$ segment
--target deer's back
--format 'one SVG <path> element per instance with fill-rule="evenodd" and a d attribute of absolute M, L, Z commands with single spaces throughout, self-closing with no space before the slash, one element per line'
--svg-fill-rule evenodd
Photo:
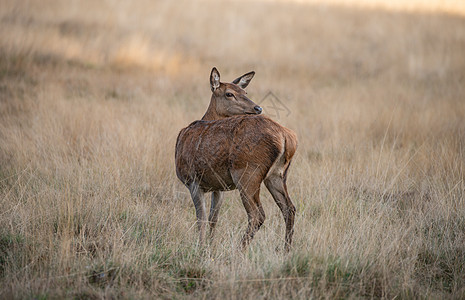
<path fill-rule="evenodd" d="M 187 186 L 195 180 L 199 182 L 201 188 L 207 191 L 236 189 L 231 173 L 235 170 L 247 170 L 259 176 L 263 179 L 279 155 L 285 151 L 286 138 L 295 139 L 295 134 L 265 116 L 239 116 L 213 121 L 196 121 L 180 131 L 177 141 L 175 155 L 177 176 Z M 295 149 L 290 153 L 291 158 Z"/>

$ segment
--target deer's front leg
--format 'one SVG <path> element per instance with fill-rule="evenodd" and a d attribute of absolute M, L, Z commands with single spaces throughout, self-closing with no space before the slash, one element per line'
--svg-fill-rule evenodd
<path fill-rule="evenodd" d="M 205 236 L 207 220 L 205 201 L 204 193 L 197 183 L 193 182 L 189 187 L 192 199 L 193 200 L 196 212 L 197 222 L 199 233 L 199 237 L 200 245 L 203 246 L 205 241 Z"/>
<path fill-rule="evenodd" d="M 219 191 L 216 191 L 212 192 L 211 202 L 211 206 L 209 218 L 210 228 L 210 238 L 213 238 L 215 227 L 217 223 L 219 211 L 223 201 L 223 193 Z"/>

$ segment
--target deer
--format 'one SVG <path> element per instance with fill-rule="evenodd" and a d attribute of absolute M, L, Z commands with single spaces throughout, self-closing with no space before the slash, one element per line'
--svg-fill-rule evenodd
<path fill-rule="evenodd" d="M 245 249 L 265 221 L 265 213 L 259 198 L 261 183 L 263 182 L 282 213 L 285 223 L 285 251 L 289 251 L 291 246 L 296 209 L 289 196 L 286 183 L 289 168 L 297 147 L 297 137 L 293 131 L 282 126 L 268 117 L 261 114 L 263 109 L 247 97 L 245 89 L 255 75 L 254 71 L 244 74 L 230 83 L 220 82 L 220 73 L 214 66 L 210 75 L 210 85 L 212 93 L 210 103 L 201 120 L 195 121 L 180 131 L 176 141 L 175 154 L 176 175 L 188 189 L 195 207 L 200 245 L 205 244 L 207 223 L 210 227 L 209 238 L 213 238 L 214 231 L 223 199 L 223 192 L 237 189 L 248 218 L 248 226 L 241 240 L 241 248 Z M 211 192 L 211 206 L 207 221 L 205 194 Z"/>

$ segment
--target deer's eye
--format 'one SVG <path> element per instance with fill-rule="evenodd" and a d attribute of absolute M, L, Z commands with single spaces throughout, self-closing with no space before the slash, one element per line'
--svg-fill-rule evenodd
<path fill-rule="evenodd" d="M 228 92 L 228 93 L 225 94 L 227 98 L 228 97 L 233 97 L 234 95 L 233 94 Z"/>

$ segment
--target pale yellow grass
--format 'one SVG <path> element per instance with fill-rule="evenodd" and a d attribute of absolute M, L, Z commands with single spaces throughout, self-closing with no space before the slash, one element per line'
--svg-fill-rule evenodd
<path fill-rule="evenodd" d="M 461 16 L 465 15 L 465 2 L 460 0 L 412 0 L 408 1 L 400 0 L 391 0 L 389 1 L 383 0 L 307 0 L 260 0 L 266 2 L 295 2 L 301 4 L 324 6 L 329 5 L 335 5 L 355 8 L 364 9 L 381 9 L 391 11 L 422 13 L 445 13 L 461 15 Z"/>
<path fill-rule="evenodd" d="M 465 298 L 465 186 L 464 182 L 465 152 L 465 21 L 461 16 L 441 13 L 450 9 L 429 10 L 365 8 L 314 3 L 182 1 L 178 3 L 145 1 L 136 2 L 100 1 L 2 1 L 0 37 L 0 298 L 303 298 Z M 289 255 L 275 250 L 283 244 L 284 231 L 282 216 L 265 188 L 262 194 L 267 219 L 246 253 L 239 252 L 236 246 L 246 225 L 246 214 L 236 192 L 227 193 L 214 242 L 205 249 L 198 249 L 194 209 L 186 188 L 179 183 L 174 172 L 174 143 L 180 129 L 203 115 L 209 100 L 208 76 L 212 66 L 217 66 L 226 81 L 253 69 L 258 72 L 247 92 L 258 103 L 270 90 L 290 109 L 290 116 L 281 116 L 278 121 L 297 132 L 300 144 L 288 178 L 289 192 L 297 208 L 294 247 Z M 265 101 L 265 112 L 274 113 Z"/>

